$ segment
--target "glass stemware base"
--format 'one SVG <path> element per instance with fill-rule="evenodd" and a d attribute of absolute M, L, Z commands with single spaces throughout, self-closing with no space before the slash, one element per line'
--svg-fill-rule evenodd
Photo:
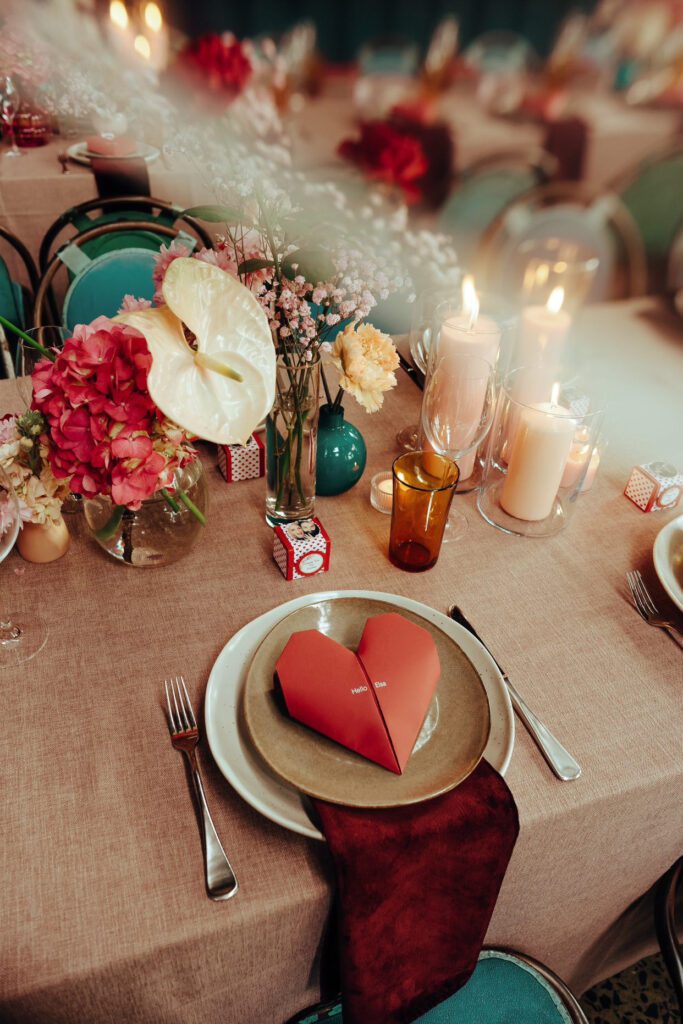
<path fill-rule="evenodd" d="M 13 668 L 30 660 L 43 649 L 48 637 L 48 627 L 44 620 L 32 612 L 11 610 L 0 617 L 0 670 Z"/>

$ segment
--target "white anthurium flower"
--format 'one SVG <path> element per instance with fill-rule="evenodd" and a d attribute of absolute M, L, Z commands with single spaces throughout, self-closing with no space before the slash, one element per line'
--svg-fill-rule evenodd
<path fill-rule="evenodd" d="M 147 385 L 152 399 L 165 416 L 191 434 L 219 444 L 244 443 L 272 408 L 275 388 L 276 355 L 266 314 L 252 293 L 234 277 L 217 267 L 192 258 L 178 258 L 168 267 L 162 289 L 166 307 L 122 313 L 116 319 L 138 329 L 146 339 L 152 358 Z M 197 351 L 186 342 L 183 325 L 196 337 Z"/>

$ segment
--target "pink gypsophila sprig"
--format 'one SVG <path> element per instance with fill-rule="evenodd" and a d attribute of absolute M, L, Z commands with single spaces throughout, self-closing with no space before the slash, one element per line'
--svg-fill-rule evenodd
<path fill-rule="evenodd" d="M 147 379 L 152 360 L 145 338 L 135 329 L 101 317 L 86 326 L 80 324 L 54 361 L 41 360 L 33 373 L 33 407 L 43 413 L 48 425 L 48 456 L 54 476 L 59 479 L 69 478 L 71 490 L 86 497 L 110 494 L 114 504 L 136 509 L 160 488 L 170 486 L 176 469 L 196 457 L 184 434 L 164 419 L 148 392 Z"/>

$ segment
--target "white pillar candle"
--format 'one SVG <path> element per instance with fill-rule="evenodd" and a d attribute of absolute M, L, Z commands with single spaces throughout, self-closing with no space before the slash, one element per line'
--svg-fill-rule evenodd
<path fill-rule="evenodd" d="M 464 312 L 453 316 L 443 322 L 438 336 L 436 358 L 440 361 L 445 359 L 450 373 L 457 373 L 459 365 L 466 373 L 469 359 L 474 356 L 483 359 L 492 366 L 496 365 L 500 346 L 501 332 L 497 323 L 491 317 L 479 315 L 479 304 L 473 280 L 467 275 L 463 282 L 463 300 Z M 463 412 L 471 419 L 473 432 L 480 420 L 486 395 L 486 380 L 477 381 L 468 395 L 468 408 Z M 468 479 L 474 470 L 476 450 L 458 460 L 461 481 Z M 443 409 L 443 419 L 450 420 L 448 409 Z M 448 393 L 444 391 L 443 402 L 448 404 Z M 458 418 L 462 421 L 463 415 L 458 410 Z"/>
<path fill-rule="evenodd" d="M 541 403 L 521 411 L 512 446 L 507 473 L 500 494 L 500 505 L 510 516 L 527 521 L 540 521 L 550 515 L 565 469 L 567 461 L 574 439 L 575 421 L 569 417 L 569 412 L 556 405 L 556 395 L 550 403 Z"/>
<path fill-rule="evenodd" d="M 515 366 L 533 368 L 517 376 L 515 399 L 524 404 L 533 404 L 542 401 L 557 374 L 557 370 L 561 362 L 564 345 L 571 323 L 571 317 L 562 307 L 564 300 L 564 288 L 556 287 L 551 293 L 545 306 L 528 306 L 522 312 L 519 338 L 515 356 Z"/>

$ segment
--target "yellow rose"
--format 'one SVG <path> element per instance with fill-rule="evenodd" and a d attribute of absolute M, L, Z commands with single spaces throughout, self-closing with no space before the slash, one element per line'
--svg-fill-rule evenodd
<path fill-rule="evenodd" d="M 340 387 L 351 394 L 370 413 L 380 409 L 383 403 L 383 392 L 396 386 L 395 371 L 399 364 L 398 354 L 390 337 L 384 334 L 370 324 L 350 324 L 337 336 L 331 351 L 330 360 L 340 373 Z"/>

